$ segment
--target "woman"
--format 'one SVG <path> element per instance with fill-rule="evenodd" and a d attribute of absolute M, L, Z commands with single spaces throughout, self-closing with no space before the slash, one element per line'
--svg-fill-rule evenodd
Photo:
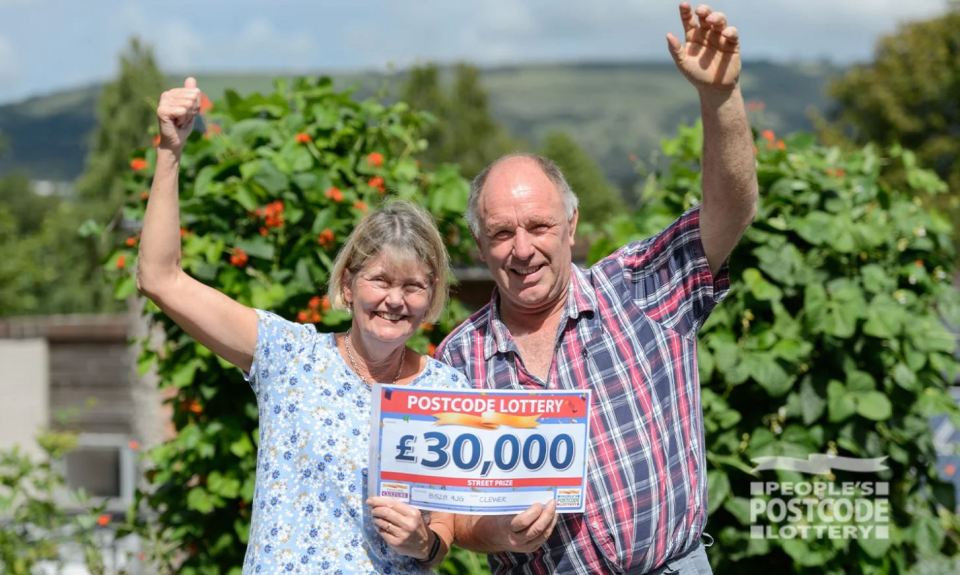
<path fill-rule="evenodd" d="M 137 286 L 192 337 L 244 371 L 257 397 L 260 417 L 260 440 L 250 536 L 243 573 L 421 573 L 441 561 L 453 537 L 453 515 L 435 512 L 428 524 L 418 509 L 386 498 L 373 497 L 364 505 L 369 438 L 371 387 L 374 382 L 436 387 L 467 387 L 464 378 L 457 371 L 406 348 L 405 343 L 423 321 L 434 321 L 446 302 L 448 261 L 441 238 L 428 214 L 409 204 L 396 202 L 364 219 L 344 245 L 334 265 L 329 294 L 332 304 L 353 312 L 350 330 L 340 334 L 318 334 L 313 326 L 289 322 L 269 312 L 251 309 L 188 276 L 180 267 L 178 180 L 180 154 L 199 108 L 201 96 L 194 79 L 188 78 L 183 87 L 163 93 L 157 110 L 160 134 L 156 169 L 141 236 Z"/>

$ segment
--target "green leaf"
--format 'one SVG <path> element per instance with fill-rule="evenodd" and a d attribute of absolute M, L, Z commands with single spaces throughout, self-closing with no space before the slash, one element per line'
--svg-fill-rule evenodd
<path fill-rule="evenodd" d="M 917 380 L 915 373 L 902 363 L 897 363 L 892 372 L 893 380 L 900 386 L 909 391 L 918 391 Z"/>
<path fill-rule="evenodd" d="M 892 276 L 881 266 L 877 264 L 869 264 L 860 268 L 860 271 L 864 287 L 868 291 L 879 294 L 892 292 L 896 287 L 896 279 Z"/>
<path fill-rule="evenodd" d="M 731 490 L 729 480 L 725 472 L 713 470 L 708 472 L 708 514 L 713 514 L 723 503 Z"/>
<path fill-rule="evenodd" d="M 792 386 L 793 378 L 781 367 L 772 353 L 743 353 L 743 364 L 749 372 L 751 377 L 765 389 L 773 397 L 779 397 L 785 394 Z"/>
<path fill-rule="evenodd" d="M 194 487 L 187 492 L 186 502 L 188 509 L 190 509 L 204 514 L 209 513 L 214 510 L 214 503 L 208 492 L 204 489 L 200 487 Z"/>
<path fill-rule="evenodd" d="M 828 396 L 827 400 L 829 417 L 830 421 L 835 422 L 843 421 L 852 415 L 857 412 L 857 402 L 849 395 L 845 386 L 840 382 L 836 380 L 830 380 L 827 387 Z"/>
<path fill-rule="evenodd" d="M 866 537 L 857 539 L 857 545 L 862 549 L 870 556 L 877 559 L 881 558 L 886 554 L 890 547 L 891 542 L 889 537 L 885 538 Z"/>
<path fill-rule="evenodd" d="M 136 292 L 136 282 L 133 276 L 128 274 L 123 276 L 115 286 L 114 291 L 114 298 L 118 300 L 125 300 Z"/>
<path fill-rule="evenodd" d="M 247 254 L 251 256 L 268 260 L 272 260 L 274 256 L 274 247 L 267 238 L 257 236 L 237 241 L 236 246 L 244 250 Z"/>
<path fill-rule="evenodd" d="M 882 421 L 890 418 L 892 414 L 892 405 L 887 397 L 882 393 L 878 391 L 872 391 L 858 395 L 856 401 L 856 409 L 858 414 L 869 419 L 876 421 Z"/>
<path fill-rule="evenodd" d="M 781 290 L 766 280 L 758 270 L 754 268 L 749 268 L 743 271 L 743 279 L 748 288 L 758 300 L 765 301 L 779 300 L 782 295 Z"/>
<path fill-rule="evenodd" d="M 867 309 L 867 321 L 864 326 L 864 333 L 871 336 L 881 338 L 889 338 L 897 336 L 900 332 L 907 318 L 903 307 L 886 294 L 880 294 L 873 299 Z"/>
<path fill-rule="evenodd" d="M 732 497 L 728 496 L 724 501 L 722 505 L 724 509 L 731 513 L 734 517 L 741 525 L 746 526 L 751 524 L 750 520 L 749 499 L 742 497 Z"/>
<path fill-rule="evenodd" d="M 805 377 L 801 383 L 800 392 L 801 411 L 803 422 L 808 425 L 812 423 L 820 418 L 828 402 L 818 395 L 814 389 L 810 377 Z"/>

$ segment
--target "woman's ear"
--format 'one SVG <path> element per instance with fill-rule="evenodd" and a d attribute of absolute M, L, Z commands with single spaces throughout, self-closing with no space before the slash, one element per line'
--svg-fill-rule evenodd
<path fill-rule="evenodd" d="M 352 289 L 353 275 L 349 270 L 345 270 L 342 276 L 342 283 L 340 289 L 343 302 L 346 307 L 351 308 L 352 306 Z"/>

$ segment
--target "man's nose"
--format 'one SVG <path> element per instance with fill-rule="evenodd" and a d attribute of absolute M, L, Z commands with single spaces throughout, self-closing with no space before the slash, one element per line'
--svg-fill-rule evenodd
<path fill-rule="evenodd" d="M 533 246 L 530 235 L 523 228 L 519 228 L 514 236 L 513 253 L 514 257 L 521 260 L 528 260 L 533 256 L 534 252 Z"/>

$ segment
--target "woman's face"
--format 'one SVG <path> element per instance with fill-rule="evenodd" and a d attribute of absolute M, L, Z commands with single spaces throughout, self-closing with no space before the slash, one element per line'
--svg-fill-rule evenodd
<path fill-rule="evenodd" d="M 431 303 L 433 287 L 427 266 L 411 257 L 397 257 L 392 254 L 382 252 L 370 260 L 355 274 L 348 275 L 344 289 L 344 297 L 350 306 L 353 314 L 353 328 L 359 331 L 367 346 L 372 344 L 403 345 L 422 323 Z"/>

